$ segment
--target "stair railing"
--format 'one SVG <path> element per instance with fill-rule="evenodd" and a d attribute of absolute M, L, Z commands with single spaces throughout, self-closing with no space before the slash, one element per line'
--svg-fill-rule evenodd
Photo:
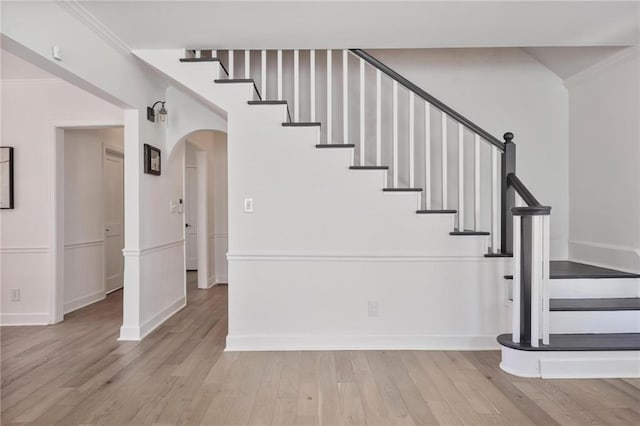
<path fill-rule="evenodd" d="M 534 347 L 538 347 L 541 339 L 544 345 L 549 345 L 549 281 L 550 261 L 549 257 L 550 239 L 550 213 L 551 207 L 541 205 L 528 189 L 514 173 L 508 173 L 507 178 L 507 185 L 517 194 L 516 201 L 516 206 L 511 209 L 513 217 L 513 260 L 513 294 L 512 340 L 516 343 L 527 343 Z"/>

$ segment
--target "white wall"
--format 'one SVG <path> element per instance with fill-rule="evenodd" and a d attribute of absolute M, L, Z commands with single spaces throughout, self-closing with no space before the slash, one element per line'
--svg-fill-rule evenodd
<path fill-rule="evenodd" d="M 636 47 L 631 47 L 567 80 L 566 84 L 569 90 L 570 112 L 570 154 L 569 158 L 570 206 L 570 241 L 569 246 L 571 259 L 640 273 L 640 73 L 640 50 Z"/>
<path fill-rule="evenodd" d="M 2 231 L 0 235 L 0 253 L 2 257 L 2 324 L 46 324 L 50 322 L 52 289 L 54 284 L 52 274 L 52 246 L 54 227 L 52 221 L 54 183 L 53 179 L 54 153 L 54 124 L 74 124 L 123 123 L 123 110 L 60 80 L 2 80 L 2 145 L 15 146 L 15 185 L 16 205 L 14 210 L 1 210 L 0 215 Z M 11 302 L 10 290 L 20 288 L 22 295 L 20 302 Z"/>

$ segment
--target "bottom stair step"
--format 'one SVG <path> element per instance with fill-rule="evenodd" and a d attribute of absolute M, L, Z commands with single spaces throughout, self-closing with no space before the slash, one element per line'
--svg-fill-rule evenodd
<path fill-rule="evenodd" d="M 640 350 L 640 333 L 605 333 L 601 334 L 550 334 L 550 344 L 537 347 L 533 347 L 527 343 L 513 343 L 511 334 L 503 334 L 497 337 L 498 343 L 508 348 L 525 351 L 628 351 L 633 351 Z"/>

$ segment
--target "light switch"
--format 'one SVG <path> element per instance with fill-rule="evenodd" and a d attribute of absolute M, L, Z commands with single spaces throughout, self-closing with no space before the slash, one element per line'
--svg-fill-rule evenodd
<path fill-rule="evenodd" d="M 244 212 L 247 213 L 252 213 L 253 211 L 253 199 L 251 198 L 245 198 L 244 201 Z"/>

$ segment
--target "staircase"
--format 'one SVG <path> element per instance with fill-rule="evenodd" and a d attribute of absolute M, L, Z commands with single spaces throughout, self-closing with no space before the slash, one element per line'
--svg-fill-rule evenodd
<path fill-rule="evenodd" d="M 321 237 L 298 226 L 285 236 L 303 254 L 321 247 L 333 252 L 382 247 L 392 253 L 417 253 L 421 256 L 460 258 L 480 255 L 514 273 L 504 277 L 509 283 L 504 298 L 478 308 L 479 312 L 467 314 L 469 323 L 492 314 L 493 306 L 507 305 L 512 333 L 498 335 L 503 357 L 501 365 L 506 372 L 526 377 L 640 377 L 640 276 L 568 262 L 550 262 L 549 254 L 550 207 L 541 205 L 516 174 L 514 134 L 506 132 L 502 141 L 360 49 L 337 51 L 259 51 L 207 50 L 137 51 L 133 53 L 204 100 L 228 112 L 230 149 L 241 155 L 242 143 L 234 144 L 234 138 L 282 139 L 284 134 L 272 127 L 275 121 L 298 140 L 312 141 L 317 154 L 312 156 L 303 144 L 286 144 L 291 156 L 301 163 L 288 171 L 298 176 L 328 172 L 326 184 L 343 187 L 350 197 L 332 199 L 330 206 L 316 200 L 327 190 L 313 181 L 295 191 L 300 203 L 322 210 L 317 214 L 331 223 L 340 223 L 340 215 L 365 214 L 382 226 L 376 236 L 351 217 L 344 229 L 337 225 Z M 245 152 L 248 163 L 270 158 L 268 148 Z M 265 349 L 258 339 L 247 345 L 228 338 L 228 347 Z M 437 319 L 446 321 L 450 305 L 439 309 L 437 300 L 433 308 Z M 291 176 L 281 176 L 274 181 L 292 189 Z M 257 248 L 278 253 L 278 238 L 272 239 L 272 246 Z M 256 230 L 270 227 L 268 220 L 252 223 Z M 279 213 L 295 223 L 296 215 L 285 210 Z M 341 238 L 339 234 L 360 236 L 363 241 Z M 237 116 L 252 126 L 238 126 Z M 404 214 L 409 209 L 415 212 L 412 218 Z M 343 177 L 342 167 L 351 174 Z"/>

